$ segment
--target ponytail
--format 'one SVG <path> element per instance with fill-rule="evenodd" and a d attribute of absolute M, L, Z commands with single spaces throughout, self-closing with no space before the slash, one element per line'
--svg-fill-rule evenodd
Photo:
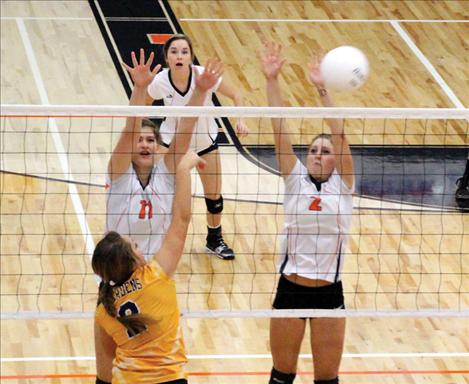
<path fill-rule="evenodd" d="M 109 232 L 97 245 L 94 251 L 92 261 L 92 266 L 95 273 L 100 276 L 103 280 L 99 287 L 98 296 L 98 303 L 103 305 L 108 315 L 119 321 L 127 329 L 130 338 L 145 330 L 148 324 L 154 323 L 154 320 L 148 316 L 140 314 L 135 314 L 119 316 L 115 307 L 114 286 L 110 282 L 116 282 L 119 286 L 129 279 L 133 272 L 135 263 L 133 254 L 129 243 L 116 232 Z"/>

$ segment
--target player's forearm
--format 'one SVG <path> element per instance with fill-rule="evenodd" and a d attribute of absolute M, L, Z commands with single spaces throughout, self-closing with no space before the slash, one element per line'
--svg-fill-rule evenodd
<path fill-rule="evenodd" d="M 281 95 L 281 91 L 279 83 L 277 78 L 268 78 L 267 81 L 267 92 L 268 102 L 269 106 L 278 107 L 283 107 L 283 101 Z M 274 134 L 280 134 L 284 128 L 285 124 L 283 123 L 285 119 L 275 118 L 271 118 Z"/>
<path fill-rule="evenodd" d="M 132 92 L 129 102 L 129 106 L 143 105 L 145 104 L 146 94 L 146 89 L 143 87 L 139 87 L 135 86 Z M 137 127 L 141 121 L 141 117 L 128 117 L 126 120 L 126 125 L 124 133 L 135 133 L 135 127 Z"/>
<path fill-rule="evenodd" d="M 197 121 L 198 117 L 185 117 L 181 119 L 180 127 L 177 129 L 177 133 L 187 134 L 191 134 Z M 189 102 L 186 106 L 203 106 L 207 93 L 200 90 L 196 88 L 193 93 Z M 187 141 L 190 142 L 190 139 Z"/>
<path fill-rule="evenodd" d="M 188 225 L 191 218 L 191 173 L 190 168 L 181 163 L 177 168 L 175 176 L 175 195 L 173 203 L 173 220 L 177 219 L 183 224 Z"/>
<path fill-rule="evenodd" d="M 233 101 L 235 106 L 244 106 L 244 97 L 242 93 L 238 91 L 236 91 L 233 96 Z"/>
<path fill-rule="evenodd" d="M 343 119 L 324 119 L 330 127 L 332 135 L 336 135 L 343 136 L 344 134 L 343 123 Z M 319 87 L 317 88 L 320 98 L 321 102 L 324 107 L 335 107 L 335 106 L 327 90 L 323 87 Z"/>
<path fill-rule="evenodd" d="M 279 107 L 283 106 L 283 102 L 281 96 L 281 91 L 279 83 L 277 78 L 271 78 L 267 79 L 267 90 L 268 102 L 269 106 Z"/>

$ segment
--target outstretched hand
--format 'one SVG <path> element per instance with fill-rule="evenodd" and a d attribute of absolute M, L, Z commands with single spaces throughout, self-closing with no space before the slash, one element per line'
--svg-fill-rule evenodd
<path fill-rule="evenodd" d="M 282 58 L 281 53 L 282 46 L 278 43 L 272 42 L 265 42 L 262 50 L 261 48 L 258 52 L 262 67 L 262 71 L 267 79 L 276 79 L 282 68 L 286 60 Z"/>
<path fill-rule="evenodd" d="M 138 62 L 134 51 L 131 52 L 131 56 L 133 68 L 125 63 L 122 64 L 131 76 L 135 86 L 140 87 L 144 87 L 148 86 L 161 68 L 160 64 L 156 65 L 151 71 L 151 66 L 153 62 L 154 56 L 153 51 L 145 63 L 145 53 L 143 49 L 140 49 L 140 57 Z"/>
<path fill-rule="evenodd" d="M 324 55 L 322 54 L 312 54 L 308 67 L 309 68 L 308 77 L 313 84 L 317 87 L 319 88 L 323 88 L 325 87 L 325 83 L 320 71 L 320 64 L 322 59 Z"/>
<path fill-rule="evenodd" d="M 214 58 L 209 58 L 206 64 L 204 72 L 200 75 L 195 69 L 195 79 L 196 87 L 200 90 L 204 92 L 208 91 L 209 89 L 214 87 L 224 71 L 224 66 L 222 62 L 218 59 Z"/>

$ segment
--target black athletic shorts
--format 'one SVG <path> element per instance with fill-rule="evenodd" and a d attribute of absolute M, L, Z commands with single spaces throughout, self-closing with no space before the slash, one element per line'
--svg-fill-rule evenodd
<path fill-rule="evenodd" d="M 345 308 L 342 282 L 338 282 L 328 285 L 320 287 L 309 287 L 296 284 L 286 279 L 282 273 L 278 283 L 276 296 L 273 304 L 273 308 L 278 309 L 343 309 Z"/>

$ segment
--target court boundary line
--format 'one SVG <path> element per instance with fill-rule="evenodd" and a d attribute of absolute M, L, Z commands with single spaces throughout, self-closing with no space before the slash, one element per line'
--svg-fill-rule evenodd
<path fill-rule="evenodd" d="M 398 34 L 404 41 L 419 60 L 424 66 L 444 92 L 457 109 L 464 109 L 465 107 L 439 73 L 430 61 L 417 46 L 412 39 L 399 22 L 391 21 L 390 24 Z"/>
<path fill-rule="evenodd" d="M 447 20 L 441 19 L 434 19 L 436 20 L 428 19 L 421 20 L 415 19 L 269 19 L 262 19 L 222 18 L 181 18 L 180 21 L 189 22 L 263 22 L 270 23 L 285 22 L 308 23 L 389 23 L 394 21 L 412 23 L 468 23 L 469 20 L 459 19 L 451 19 Z"/>
<path fill-rule="evenodd" d="M 65 17 L 67 16 L 61 17 L 59 16 L 51 17 L 19 16 L 2 16 L 1 15 L 0 20 L 12 20 L 21 19 L 25 20 L 46 21 L 53 20 L 62 21 L 60 20 L 69 21 L 93 21 L 94 19 L 90 17 Z"/>
<path fill-rule="evenodd" d="M 50 134 L 54 143 L 61 169 L 65 177 L 69 179 L 68 187 L 69 193 L 84 240 L 86 248 L 90 259 L 95 247 L 90 228 L 86 219 L 86 215 L 81 200 L 80 195 L 75 184 L 71 184 L 74 180 L 69 164 L 57 124 L 55 118 L 49 117 L 50 127 Z M 36 57 L 23 19 L 19 18 L 16 23 L 25 51 L 28 61 L 35 83 L 38 94 L 42 104 L 50 104 L 46 89 L 42 77 Z"/>
<path fill-rule="evenodd" d="M 122 64 L 124 61 L 117 46 L 106 19 L 103 13 L 98 0 L 88 0 L 88 4 L 93 14 L 97 25 L 105 44 L 108 49 L 108 52 L 116 68 L 117 74 L 121 80 L 121 82 L 128 97 L 130 100 L 130 95 L 133 88 L 133 83 L 128 72 L 122 68 Z M 116 65 L 116 60 L 119 64 L 119 66 Z M 127 82 L 124 85 L 123 79 Z M 116 58 L 114 60 L 113 54 Z"/>

